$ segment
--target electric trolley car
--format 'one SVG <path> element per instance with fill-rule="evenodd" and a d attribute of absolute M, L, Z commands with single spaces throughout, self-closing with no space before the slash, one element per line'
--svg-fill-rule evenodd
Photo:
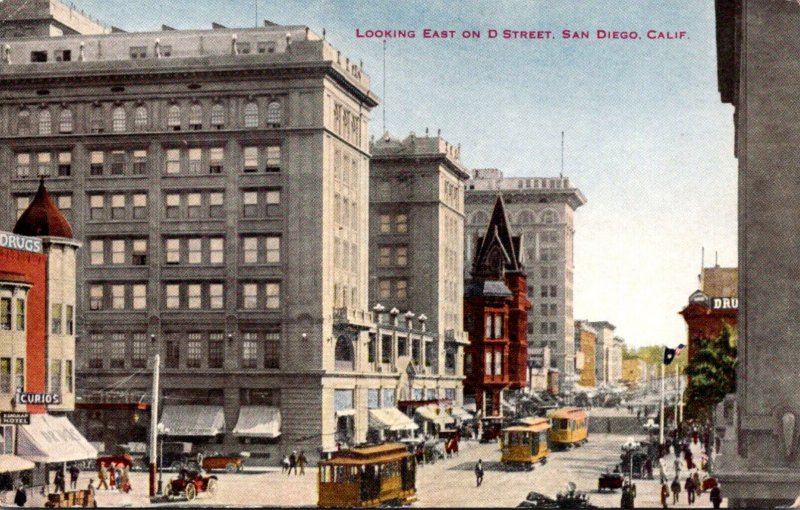
<path fill-rule="evenodd" d="M 387 504 L 408 504 L 416 501 L 416 467 L 414 457 L 403 443 L 386 443 L 336 452 L 331 459 L 319 462 L 318 481 L 318 507 L 375 507 Z"/>
<path fill-rule="evenodd" d="M 550 415 L 551 427 L 549 431 L 549 436 L 550 444 L 554 449 L 571 448 L 574 446 L 579 446 L 588 441 L 588 415 L 585 410 L 579 408 L 570 407 L 558 409 Z"/>
<path fill-rule="evenodd" d="M 528 470 L 533 469 L 533 464 L 539 462 L 544 465 L 550 452 L 548 442 L 548 431 L 551 426 L 546 418 L 523 419 L 523 424 L 505 428 L 502 432 L 502 452 L 501 461 L 505 466 L 514 467 L 521 467 Z"/>

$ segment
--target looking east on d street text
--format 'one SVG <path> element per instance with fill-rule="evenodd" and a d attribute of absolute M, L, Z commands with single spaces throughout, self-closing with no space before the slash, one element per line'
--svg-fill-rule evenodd
<path fill-rule="evenodd" d="M 625 41 L 644 40 L 683 40 L 688 39 L 687 31 L 671 31 L 651 29 L 641 32 L 633 30 L 612 30 L 608 29 L 580 30 L 563 29 L 559 31 L 545 30 L 523 30 L 501 29 L 476 30 L 436 29 L 426 28 L 421 30 L 411 29 L 365 29 L 357 28 L 354 35 L 359 39 L 438 39 L 442 40 L 469 39 L 541 40 L 551 39 L 572 40 L 621 40 Z"/>

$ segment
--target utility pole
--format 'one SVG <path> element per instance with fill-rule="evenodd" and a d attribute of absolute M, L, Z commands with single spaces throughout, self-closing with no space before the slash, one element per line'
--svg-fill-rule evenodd
<path fill-rule="evenodd" d="M 680 389 L 679 368 L 676 362 L 675 369 L 675 378 L 676 382 L 675 386 L 677 390 L 677 397 L 675 401 L 674 410 L 674 421 L 675 429 L 677 429 L 679 425 L 678 414 L 680 395 Z"/>
<path fill-rule="evenodd" d="M 662 360 L 661 365 L 661 392 L 660 405 L 659 428 L 659 442 L 662 446 L 665 442 L 664 425 L 665 396 L 665 381 L 664 364 Z"/>
<path fill-rule="evenodd" d="M 149 494 L 151 498 L 156 495 L 156 475 L 157 443 L 157 435 L 159 391 L 159 380 L 160 358 L 160 354 L 155 354 L 154 358 L 153 373 L 152 403 L 151 408 L 150 443 L 149 487 Z"/>

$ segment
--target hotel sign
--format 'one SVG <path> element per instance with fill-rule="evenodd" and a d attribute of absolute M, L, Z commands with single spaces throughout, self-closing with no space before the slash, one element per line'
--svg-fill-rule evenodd
<path fill-rule="evenodd" d="M 38 238 L 23 236 L 8 232 L 0 231 L 0 247 L 36 253 L 42 253 L 42 240 Z"/>
<path fill-rule="evenodd" d="M 721 298 L 717 297 L 713 297 L 709 299 L 710 306 L 712 310 L 738 309 L 738 297 L 727 297 Z"/>
<path fill-rule="evenodd" d="M 0 412 L 0 425 L 30 425 L 30 413 L 24 412 Z"/>

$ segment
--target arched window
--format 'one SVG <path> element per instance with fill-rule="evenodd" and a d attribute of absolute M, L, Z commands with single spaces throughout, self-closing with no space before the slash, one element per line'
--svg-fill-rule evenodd
<path fill-rule="evenodd" d="M 52 119 L 49 110 L 43 109 L 39 111 L 39 123 L 38 121 L 40 135 L 47 135 L 51 134 L 52 128 Z"/>
<path fill-rule="evenodd" d="M 194 130 L 200 130 L 202 127 L 202 106 L 198 103 L 194 103 L 190 108 L 189 116 L 189 120 L 190 128 Z"/>
<path fill-rule="evenodd" d="M 269 127 L 280 127 L 281 124 L 282 112 L 281 104 L 277 101 L 272 101 L 268 104 L 267 111 L 267 123 Z"/>
<path fill-rule="evenodd" d="M 244 126 L 247 128 L 251 128 L 258 127 L 259 123 L 258 105 L 254 102 L 250 102 L 245 106 L 244 117 Z"/>
<path fill-rule="evenodd" d="M 472 223 L 478 225 L 488 224 L 489 218 L 488 214 L 483 211 L 478 211 L 472 215 Z"/>
<path fill-rule="evenodd" d="M 353 369 L 353 358 L 354 360 L 352 342 L 346 336 L 342 335 L 337 338 L 335 349 L 335 363 L 337 369 Z"/>
<path fill-rule="evenodd" d="M 60 113 L 59 118 L 59 133 L 71 133 L 73 130 L 73 116 L 71 110 L 67 109 L 63 109 Z"/>
<path fill-rule="evenodd" d="M 556 222 L 557 220 L 557 216 L 555 212 L 551 210 L 546 210 L 542 215 L 542 222 L 546 224 L 552 224 Z"/>
<path fill-rule="evenodd" d="M 535 222 L 534 221 L 534 216 L 532 212 L 528 211 L 522 211 L 518 216 L 518 223 L 526 224 Z"/>
<path fill-rule="evenodd" d="M 224 126 L 225 122 L 225 114 L 223 104 L 217 103 L 212 106 L 211 113 L 211 124 L 215 129 L 220 129 Z"/>
<path fill-rule="evenodd" d="M 136 108 L 134 114 L 134 126 L 136 130 L 142 130 L 147 129 L 148 125 L 148 111 L 146 107 L 142 105 Z"/>
<path fill-rule="evenodd" d="M 167 123 L 169 128 L 175 131 L 180 130 L 181 126 L 181 113 L 179 105 L 171 105 L 168 110 Z"/>
<path fill-rule="evenodd" d="M 112 132 L 124 132 L 126 129 L 126 114 L 125 110 L 121 105 L 113 109 L 112 116 Z"/>
<path fill-rule="evenodd" d="M 18 114 L 17 129 L 17 134 L 22 135 L 29 135 L 31 127 L 30 115 L 30 111 L 26 109 L 21 109 Z"/>

